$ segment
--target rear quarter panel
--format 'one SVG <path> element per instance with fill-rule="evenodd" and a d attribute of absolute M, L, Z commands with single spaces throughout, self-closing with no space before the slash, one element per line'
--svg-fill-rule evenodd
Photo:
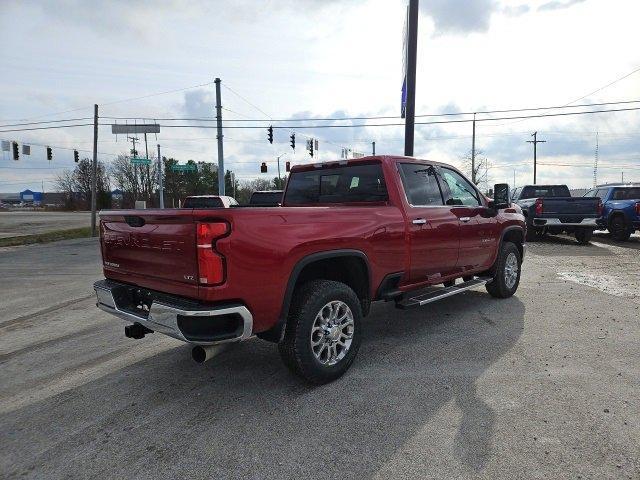
<path fill-rule="evenodd" d="M 400 208 L 391 205 L 345 206 L 279 207 L 252 209 L 233 209 L 217 212 L 216 217 L 229 222 L 231 226 L 231 235 L 216 242 L 216 249 L 225 256 L 227 267 L 227 280 L 224 285 L 212 287 L 200 287 L 200 298 L 208 302 L 237 300 L 246 303 L 254 317 L 254 332 L 270 329 L 279 317 L 289 277 L 295 265 L 305 257 L 314 253 L 345 249 L 355 249 L 365 254 L 369 262 L 371 295 L 387 273 L 405 270 L 406 252 L 404 218 Z"/>

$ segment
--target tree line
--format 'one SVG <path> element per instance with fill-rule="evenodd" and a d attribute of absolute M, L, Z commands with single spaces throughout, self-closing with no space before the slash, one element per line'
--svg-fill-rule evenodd
<path fill-rule="evenodd" d="M 158 163 L 153 158 L 150 165 L 134 165 L 128 156 L 120 155 L 108 165 L 99 160 L 97 172 L 97 209 L 116 208 L 133 208 L 136 201 L 145 201 L 148 208 L 159 207 Z M 193 166 L 193 170 L 177 171 L 172 168 L 179 163 L 176 158 L 163 158 L 164 207 L 178 207 L 183 202 L 185 197 L 193 195 L 218 195 L 218 170 L 215 164 L 190 160 L 186 163 Z M 55 182 L 57 191 L 65 193 L 65 207 L 69 209 L 91 209 L 91 183 L 92 161 L 86 158 L 79 161 L 73 170 L 66 170 L 59 174 Z M 247 204 L 253 191 L 282 189 L 286 181 L 286 177 L 281 180 L 277 177 L 270 179 L 261 178 L 241 181 L 234 178 L 228 169 L 225 173 L 225 194 L 232 196 L 241 204 Z"/>

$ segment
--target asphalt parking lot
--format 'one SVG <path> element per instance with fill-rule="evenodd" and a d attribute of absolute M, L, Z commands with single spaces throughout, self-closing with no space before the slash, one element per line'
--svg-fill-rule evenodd
<path fill-rule="evenodd" d="M 592 246 L 580 246 L 567 237 L 552 237 L 530 245 L 516 297 L 495 301 L 482 288 L 412 311 L 398 311 L 390 304 L 374 304 L 359 356 L 349 372 L 336 383 L 310 388 L 290 375 L 281 362 L 274 345 L 251 339 L 203 365 L 192 363 L 187 345 L 155 334 L 138 341 L 125 338 L 121 322 L 95 308 L 91 284 L 101 276 L 98 244 L 93 238 L 0 249 L 0 385 L 0 470 L 3 478 L 437 478 L 640 478 L 640 236 L 620 245 L 603 234 L 596 234 Z"/>

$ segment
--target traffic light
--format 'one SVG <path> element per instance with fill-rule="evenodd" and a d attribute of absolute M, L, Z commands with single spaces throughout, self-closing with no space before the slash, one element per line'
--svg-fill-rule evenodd
<path fill-rule="evenodd" d="M 13 143 L 12 141 L 13 159 L 16 161 L 20 160 L 19 159 L 19 152 L 18 143 L 14 141 Z"/>
<path fill-rule="evenodd" d="M 311 139 L 307 141 L 307 150 L 308 150 L 311 157 L 313 157 L 314 144 L 313 139 Z"/>
<path fill-rule="evenodd" d="M 271 145 L 273 142 L 273 128 L 271 125 L 268 129 L 268 140 Z"/>
<path fill-rule="evenodd" d="M 75 163 L 78 163 L 79 161 L 79 152 L 76 150 L 74 150 L 74 159 Z"/>
<path fill-rule="evenodd" d="M 50 147 L 46 147 L 46 150 L 47 160 L 51 161 L 52 159 L 52 148 Z"/>
<path fill-rule="evenodd" d="M 291 147 L 295 152 L 295 133 L 292 133 L 290 136 L 290 143 Z"/>
<path fill-rule="evenodd" d="M 261 173 L 267 173 L 267 166 L 266 162 L 262 162 L 260 170 L 261 170 Z"/>
<path fill-rule="evenodd" d="M 286 164 L 286 172 L 290 172 L 291 164 L 290 166 L 290 161 L 287 161 Z"/>

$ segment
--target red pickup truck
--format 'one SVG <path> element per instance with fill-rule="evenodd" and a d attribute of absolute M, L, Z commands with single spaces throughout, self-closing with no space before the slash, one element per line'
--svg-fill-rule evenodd
<path fill-rule="evenodd" d="M 357 354 L 372 300 L 394 301 L 399 308 L 417 307 L 483 284 L 493 297 L 505 298 L 513 295 L 518 286 L 525 249 L 525 223 L 520 208 L 510 204 L 508 184 L 496 184 L 493 201 L 486 198 L 459 171 L 449 165 L 407 157 L 379 156 L 293 167 L 280 206 L 207 209 L 130 210 L 101 211 L 100 216 L 101 246 L 105 279 L 94 283 L 99 307 L 131 323 L 125 329 L 126 337 L 141 338 L 154 331 L 194 344 L 193 358 L 203 362 L 223 344 L 248 339 L 254 335 L 277 344 L 284 363 L 293 371 L 312 383 L 325 383 L 341 376 L 349 367 Z"/>

